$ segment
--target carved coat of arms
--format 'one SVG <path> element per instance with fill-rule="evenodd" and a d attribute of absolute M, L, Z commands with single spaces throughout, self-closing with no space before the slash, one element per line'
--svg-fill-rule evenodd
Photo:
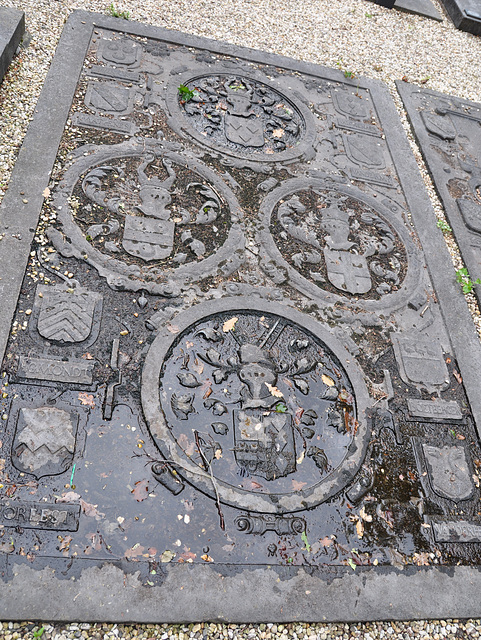
<path fill-rule="evenodd" d="M 171 209 L 174 186 L 178 177 L 170 159 L 164 158 L 161 163 L 167 175 L 163 180 L 155 174 L 147 176 L 146 169 L 155 159 L 154 154 L 146 154 L 136 170 L 140 203 L 133 208 L 137 213 L 128 213 L 124 199 L 121 182 L 109 190 L 109 198 L 103 184 L 114 178 L 125 178 L 123 169 L 105 165 L 93 169 L 87 174 L 82 183 L 82 188 L 85 194 L 90 200 L 116 214 L 117 218 L 102 224 L 95 224 L 87 229 L 87 234 L 93 241 L 99 236 L 115 236 L 122 227 L 121 247 L 129 254 L 146 262 L 162 260 L 171 256 L 174 249 L 176 227 L 186 225 L 212 225 L 219 215 L 221 208 L 221 201 L 214 189 L 204 183 L 192 182 L 186 185 L 185 190 L 201 205 L 194 214 L 186 208 L 177 208 L 177 216 Z M 195 236 L 195 231 L 187 230 L 181 234 L 180 241 L 184 249 L 198 258 L 204 257 L 206 250 L 205 244 Z M 119 253 L 119 245 L 109 240 L 103 245 L 114 253 Z M 186 261 L 187 255 L 181 254 L 178 261 Z M 119 223 L 119 217 L 124 219 Z"/>
<path fill-rule="evenodd" d="M 317 193 L 311 194 L 306 192 L 305 197 L 306 201 L 314 196 L 318 202 L 309 208 L 297 193 L 280 203 L 277 210 L 277 219 L 292 241 L 288 250 L 291 254 L 290 260 L 296 267 L 308 272 L 309 278 L 319 282 L 324 282 L 326 278 L 338 291 L 356 295 L 372 292 L 381 295 L 391 292 L 400 282 L 399 274 L 401 270 L 400 255 L 395 246 L 396 236 L 389 226 L 373 212 L 356 212 L 360 205 L 347 197 L 320 199 Z"/>
<path fill-rule="evenodd" d="M 466 452 L 464 446 L 445 446 L 441 448 L 431 445 L 423 444 L 423 450 L 427 465 L 429 470 L 432 487 L 437 494 L 445 498 L 456 501 L 463 500 L 470 498 L 473 492 L 474 488 L 466 456 Z"/>
<path fill-rule="evenodd" d="M 39 334 L 47 340 L 63 343 L 75 343 L 84 341 L 89 337 L 92 331 L 95 313 L 100 310 L 102 296 L 79 286 L 67 289 L 61 286 L 42 286 L 38 287 L 43 297 L 36 297 L 36 308 L 38 308 L 37 329 Z"/>
<path fill-rule="evenodd" d="M 35 408 L 21 407 L 18 417 L 16 432 L 12 448 L 12 460 L 15 467 L 21 471 L 33 474 L 37 479 L 46 475 L 56 475 L 66 471 L 72 462 L 75 451 L 78 417 L 74 412 L 70 412 L 54 407 L 45 407 Z"/>

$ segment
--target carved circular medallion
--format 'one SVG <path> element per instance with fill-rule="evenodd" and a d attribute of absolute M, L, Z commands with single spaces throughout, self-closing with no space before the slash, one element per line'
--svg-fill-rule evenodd
<path fill-rule="evenodd" d="M 163 295 L 171 282 L 191 282 L 216 272 L 220 264 L 227 265 L 236 249 L 243 246 L 243 236 L 238 223 L 242 211 L 234 195 L 224 182 L 201 162 L 189 159 L 153 140 L 132 140 L 112 147 L 103 147 L 88 155 L 80 157 L 67 171 L 55 194 L 54 203 L 63 232 L 72 246 L 66 248 L 57 231 L 50 231 L 49 235 L 61 251 L 82 257 L 94 266 L 113 288 L 137 290 L 142 289 Z"/>
<path fill-rule="evenodd" d="M 316 179 L 294 179 L 286 182 L 267 196 L 262 205 L 264 224 L 261 240 L 271 260 L 263 260 L 267 271 L 280 266 L 295 286 L 306 294 L 331 302 L 342 299 L 370 308 L 380 308 L 403 304 L 419 282 L 419 263 L 416 250 L 406 229 L 382 204 L 357 189 Z"/>
<path fill-rule="evenodd" d="M 315 123 L 309 110 L 298 100 L 291 96 L 287 96 L 280 87 L 275 87 L 270 83 L 250 75 L 232 72 L 210 70 L 194 75 L 176 76 L 169 89 L 168 105 L 173 117 L 170 125 L 180 133 L 187 134 L 201 144 L 214 148 L 225 154 L 255 161 L 285 161 L 305 154 L 315 139 Z"/>
<path fill-rule="evenodd" d="M 148 353 L 142 378 L 142 405 L 150 431 L 165 458 L 173 463 L 175 469 L 200 490 L 230 505 L 251 511 L 277 513 L 300 511 L 325 501 L 349 483 L 363 461 L 368 435 L 365 413 L 368 397 L 361 374 L 348 353 L 327 330 L 303 315 L 273 303 L 263 303 L 262 312 L 250 298 L 239 298 L 234 301 L 222 300 L 202 304 L 174 318 L 176 336 L 166 330 L 155 339 Z"/>

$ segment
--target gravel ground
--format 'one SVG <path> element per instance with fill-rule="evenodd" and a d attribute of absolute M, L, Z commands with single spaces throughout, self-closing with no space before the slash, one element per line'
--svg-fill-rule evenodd
<path fill-rule="evenodd" d="M 381 80 L 388 85 L 413 148 L 437 215 L 443 219 L 443 212 L 412 136 L 394 84 L 395 79 L 404 78 L 408 81 L 472 100 L 481 101 L 481 74 L 478 69 L 481 58 L 481 39 L 456 30 L 446 16 L 442 23 L 383 8 L 362 0 L 238 0 L 132 0 L 114 2 L 117 10 L 130 12 L 130 19 L 298 58 Z M 5 623 L 0 628 L 0 637 L 8 640 L 39 637 L 60 640 L 71 638 L 159 638 L 163 640 L 187 640 L 191 638 L 239 638 L 275 640 L 282 638 L 321 640 L 334 638 L 372 640 L 379 638 L 404 639 L 481 638 L 481 620 L 448 620 L 444 621 L 391 622 L 356 624 L 223 625 L 219 624 L 118 626 L 109 624 L 90 624 L 37 625 L 31 622 Z M 4 196 L 15 160 L 33 111 L 65 20 L 71 11 L 78 8 L 107 13 L 110 1 L 102 0 L 2 0 L 2 5 L 16 7 L 26 12 L 27 31 L 32 37 L 30 44 L 18 54 L 0 88 L 0 200 Z M 447 240 L 456 268 L 462 265 L 453 239 L 448 236 Z M 473 296 L 467 298 L 480 334 L 481 322 Z M 445 15 L 440 5 L 434 0 L 434 4 Z"/>

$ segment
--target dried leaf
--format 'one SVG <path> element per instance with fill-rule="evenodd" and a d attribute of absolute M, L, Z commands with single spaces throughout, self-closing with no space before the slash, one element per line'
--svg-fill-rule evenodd
<path fill-rule="evenodd" d="M 223 326 L 223 330 L 224 332 L 228 332 L 234 329 L 235 325 L 238 320 L 238 317 L 234 317 L 224 322 Z"/>
<path fill-rule="evenodd" d="M 48 198 L 50 195 L 50 190 L 47 186 L 42 193 L 42 195 L 44 198 Z"/>
<path fill-rule="evenodd" d="M 80 499 L 80 495 L 72 491 L 65 493 L 59 498 L 58 497 L 56 501 L 57 503 L 70 502 L 74 502 Z"/>
<path fill-rule="evenodd" d="M 78 396 L 78 398 L 82 405 L 88 406 L 92 408 L 94 408 L 95 407 L 94 396 L 85 392 L 80 392 Z"/>
<path fill-rule="evenodd" d="M 279 129 L 274 129 L 272 132 L 272 136 L 277 138 L 281 138 L 284 134 L 284 130 L 281 128 L 277 128 Z"/>
<path fill-rule="evenodd" d="M 165 550 L 162 554 L 160 558 L 160 559 L 162 563 L 168 563 L 172 561 L 176 554 L 173 552 L 169 550 Z"/>
<path fill-rule="evenodd" d="M 388 559 L 393 566 L 403 571 L 405 564 L 405 558 L 400 552 L 393 548 L 389 547 L 387 550 Z"/>
<path fill-rule="evenodd" d="M 459 384 L 462 384 L 463 380 L 462 377 L 459 372 L 455 369 L 453 371 L 454 378 L 455 377 Z"/>
<path fill-rule="evenodd" d="M 195 358 L 193 365 L 192 363 L 192 368 L 196 373 L 200 375 L 202 374 L 204 370 L 204 366 L 203 363 L 199 362 L 198 358 Z"/>
<path fill-rule="evenodd" d="M 321 546 L 325 548 L 327 548 L 331 546 L 334 543 L 332 539 L 327 536 L 325 536 L 325 537 L 319 540 Z"/>
<path fill-rule="evenodd" d="M 12 543 L 2 542 L 4 543 L 0 543 L 0 553 L 4 553 L 8 554 L 12 553 L 15 549 L 14 545 Z"/>
<path fill-rule="evenodd" d="M 363 523 L 361 519 L 358 519 L 356 522 L 356 531 L 359 539 L 360 538 L 361 539 L 363 537 L 364 533 L 364 527 Z"/>
<path fill-rule="evenodd" d="M 214 456 L 216 459 L 220 459 L 222 456 L 222 451 L 221 449 L 217 449 L 214 454 Z"/>
<path fill-rule="evenodd" d="M 142 555 L 145 549 L 145 547 L 144 547 L 138 543 L 137 543 L 131 548 L 126 550 L 124 554 L 125 558 L 134 558 Z"/>
<path fill-rule="evenodd" d="M 324 383 L 328 386 L 334 386 L 335 384 L 334 380 L 330 377 L 325 374 L 322 374 L 321 378 Z"/>
<path fill-rule="evenodd" d="M 429 557 L 427 553 L 425 552 L 421 552 L 423 553 L 415 553 L 413 556 L 413 562 L 418 566 L 426 566 L 430 564 L 429 561 Z"/>
<path fill-rule="evenodd" d="M 188 549 L 181 554 L 180 555 L 178 559 L 178 562 L 187 562 L 192 563 L 196 558 L 196 553 L 191 552 L 190 549 Z"/>
<path fill-rule="evenodd" d="M 99 520 L 106 515 L 98 511 L 97 506 L 99 505 L 95 505 L 88 503 L 81 498 L 80 499 L 80 503 L 82 511 L 89 517 L 95 517 L 96 520 Z"/>
<path fill-rule="evenodd" d="M 283 398 L 283 394 L 277 387 L 273 386 L 266 382 L 265 384 L 272 396 L 279 398 Z"/>
<path fill-rule="evenodd" d="M 292 479 L 292 485 L 293 491 L 300 491 L 308 483 L 304 482 L 303 482 Z"/>
<path fill-rule="evenodd" d="M 201 556 L 201 559 L 207 562 L 214 562 L 213 558 L 208 555 L 209 554 L 205 554 Z"/>
<path fill-rule="evenodd" d="M 16 491 L 17 489 L 16 485 L 10 485 L 6 488 L 5 493 L 6 497 L 12 497 Z"/>
<path fill-rule="evenodd" d="M 351 568 L 355 571 L 357 566 L 353 559 L 351 558 L 350 557 L 347 561 L 347 562 Z"/>
<path fill-rule="evenodd" d="M 177 439 L 178 443 L 189 457 L 193 455 L 195 447 L 195 443 L 190 441 L 185 433 L 181 433 Z"/>
<path fill-rule="evenodd" d="M 139 503 L 147 498 L 148 498 L 149 490 L 149 483 L 147 479 L 140 480 L 135 483 L 134 488 L 131 492 Z"/>
<path fill-rule="evenodd" d="M 176 325 L 171 324 L 167 324 L 167 327 L 168 331 L 174 334 L 178 333 L 180 330 L 178 326 Z"/>
<path fill-rule="evenodd" d="M 372 522 L 373 519 L 371 515 L 366 514 L 365 509 L 363 506 L 360 510 L 360 514 L 359 514 L 362 519 L 367 522 Z"/>

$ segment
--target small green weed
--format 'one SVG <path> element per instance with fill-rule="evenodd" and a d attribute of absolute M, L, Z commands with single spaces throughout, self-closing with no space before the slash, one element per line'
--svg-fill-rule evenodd
<path fill-rule="evenodd" d="M 449 224 L 445 221 L 441 219 L 440 218 L 437 222 L 437 227 L 440 228 L 444 235 L 445 234 L 453 232 Z"/>
<path fill-rule="evenodd" d="M 311 548 L 311 546 L 308 541 L 307 535 L 305 531 L 304 530 L 301 534 L 301 538 L 304 543 L 306 551 L 309 553 Z"/>
<path fill-rule="evenodd" d="M 371 13 L 366 12 L 365 15 L 365 17 L 370 18 L 372 18 L 373 17 Z"/>
<path fill-rule="evenodd" d="M 127 20 L 130 18 L 130 12 L 126 11 L 121 11 L 116 9 L 113 3 L 112 2 L 108 8 L 108 12 L 112 17 L 121 18 Z"/>
<path fill-rule="evenodd" d="M 191 90 L 186 86 L 181 84 L 178 88 L 178 91 L 182 102 L 189 102 L 194 96 L 194 92 Z"/>
<path fill-rule="evenodd" d="M 347 78 L 351 79 L 355 78 L 355 73 L 351 71 L 345 70 L 344 72 L 344 76 Z"/>
<path fill-rule="evenodd" d="M 457 282 L 461 284 L 462 288 L 464 294 L 471 293 L 473 289 L 474 285 L 478 285 L 481 284 L 481 281 L 478 277 L 474 282 L 471 278 L 466 268 L 461 268 L 456 271 L 456 276 Z"/>
<path fill-rule="evenodd" d="M 42 625 L 42 627 L 33 632 L 33 637 L 34 639 L 38 639 L 41 638 L 45 630 L 45 629 Z"/>
<path fill-rule="evenodd" d="M 287 411 L 287 407 L 285 403 L 281 402 L 279 402 L 275 407 L 275 412 L 282 413 L 286 413 Z"/>

